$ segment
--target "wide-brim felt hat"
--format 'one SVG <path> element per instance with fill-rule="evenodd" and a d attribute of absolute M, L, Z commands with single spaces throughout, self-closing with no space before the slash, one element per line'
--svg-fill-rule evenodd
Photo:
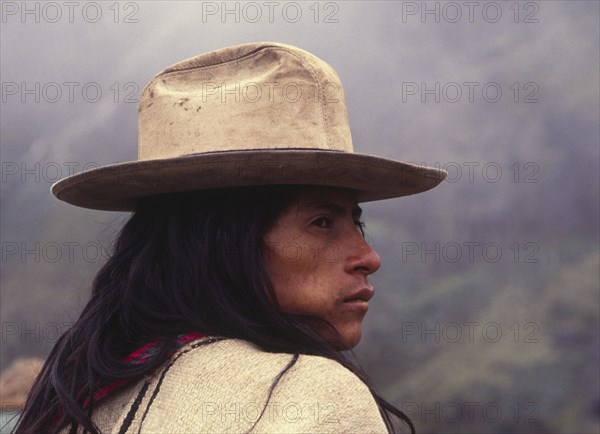
<path fill-rule="evenodd" d="M 421 193 L 436 186 L 446 177 L 446 171 L 354 152 L 342 84 L 335 70 L 328 64 L 311 53 L 287 44 L 262 42 L 228 47 L 181 61 L 157 74 L 142 92 L 138 107 L 138 160 L 104 166 L 66 177 L 53 185 L 51 191 L 60 200 L 82 207 L 102 210 L 133 211 L 139 199 L 148 196 L 185 191 L 264 185 L 315 185 L 346 188 L 356 190 L 358 203 Z"/>

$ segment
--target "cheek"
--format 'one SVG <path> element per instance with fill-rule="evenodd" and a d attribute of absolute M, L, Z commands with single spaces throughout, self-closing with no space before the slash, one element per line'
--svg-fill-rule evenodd
<path fill-rule="evenodd" d="M 323 292 L 321 287 L 319 263 L 313 257 L 312 250 L 308 244 L 288 243 L 287 245 L 273 247 L 269 253 L 268 266 L 269 273 L 280 307 L 284 310 L 297 313 L 314 311 L 315 306 L 321 305 Z"/>

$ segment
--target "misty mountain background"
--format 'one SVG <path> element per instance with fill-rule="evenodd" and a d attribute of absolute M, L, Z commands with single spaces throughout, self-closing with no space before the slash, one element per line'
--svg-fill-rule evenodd
<path fill-rule="evenodd" d="M 599 181 L 600 117 L 599 2 L 591 1 L 481 2 L 469 21 L 465 2 L 456 2 L 463 16 L 458 20 L 449 2 L 296 2 L 303 15 L 293 23 L 294 2 L 279 2 L 271 24 L 264 2 L 256 2 L 264 14 L 255 24 L 246 3 L 238 3 L 239 15 L 206 14 L 222 2 L 144 2 L 100 3 L 101 17 L 93 23 L 95 9 L 79 2 L 71 23 L 65 6 L 58 21 L 53 10 L 38 4 L 39 14 L 21 15 L 23 5 L 35 11 L 35 2 L 2 2 L 0 71 L 2 84 L 0 148 L 2 165 L 0 228 L 2 246 L 0 308 L 2 328 L 0 368 L 4 369 L 19 357 L 47 355 L 60 332 L 76 319 L 89 294 L 91 280 L 104 259 L 97 246 L 108 247 L 129 214 L 79 209 L 54 199 L 48 191 L 56 178 L 91 167 L 137 159 L 137 98 L 145 85 L 157 72 L 182 59 L 230 45 L 258 41 L 280 41 L 308 50 L 331 64 L 343 80 L 355 151 L 449 169 L 449 179 L 423 195 L 363 204 L 369 240 L 382 257 L 382 267 L 371 279 L 376 289 L 356 355 L 383 395 L 411 416 L 419 432 L 446 433 L 596 433 L 600 431 L 600 320 Z M 93 101 L 96 86 L 103 91 L 97 102 L 87 102 L 80 91 L 87 83 Z M 470 102 L 465 83 L 479 83 Z M 441 10 L 438 23 L 434 14 L 421 15 L 421 8 Z M 438 96 L 420 93 L 423 84 L 428 91 L 440 85 Z M 490 102 L 498 86 L 503 93 L 497 102 Z M 63 96 L 56 96 L 50 83 L 57 83 Z M 75 86 L 73 102 L 69 101 L 68 86 Z M 456 98 L 454 82 L 464 93 Z"/>

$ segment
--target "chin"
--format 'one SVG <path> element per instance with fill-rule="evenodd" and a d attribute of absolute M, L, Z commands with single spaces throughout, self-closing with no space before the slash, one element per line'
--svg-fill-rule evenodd
<path fill-rule="evenodd" d="M 354 333 L 347 335 L 342 335 L 340 340 L 332 344 L 337 350 L 341 351 L 345 351 L 350 350 L 357 346 L 361 339 L 362 335 L 360 331 L 358 333 Z"/>
<path fill-rule="evenodd" d="M 339 351 L 343 351 L 350 350 L 356 346 L 360 342 L 362 335 L 362 325 L 352 326 L 345 329 L 342 327 L 332 329 L 329 327 L 325 327 L 319 323 L 318 325 L 314 324 L 314 330 L 334 348 Z"/>

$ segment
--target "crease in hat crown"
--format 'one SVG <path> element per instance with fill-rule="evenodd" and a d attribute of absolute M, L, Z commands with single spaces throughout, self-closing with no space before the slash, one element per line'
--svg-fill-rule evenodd
<path fill-rule="evenodd" d="M 339 77 L 331 66 L 311 53 L 290 45 L 270 42 L 262 42 L 235 46 L 204 54 L 181 61 L 165 69 L 155 76 L 142 93 L 138 107 L 138 160 L 146 160 L 168 158 L 200 153 L 268 149 L 308 149 L 353 152 L 353 148 L 344 93 Z"/>

